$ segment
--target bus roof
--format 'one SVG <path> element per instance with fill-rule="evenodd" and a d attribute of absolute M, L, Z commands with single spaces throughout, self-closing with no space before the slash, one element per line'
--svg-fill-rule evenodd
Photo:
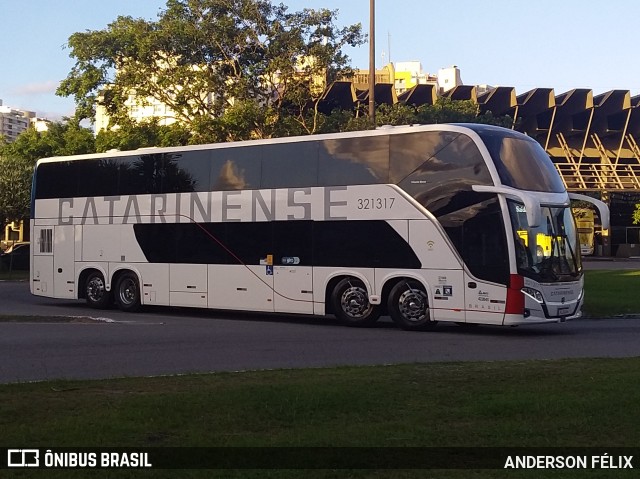
<path fill-rule="evenodd" d="M 48 157 L 38 160 L 37 164 L 48 162 L 124 157 L 142 153 L 146 154 L 167 153 L 202 150 L 203 149 L 218 149 L 235 148 L 273 144 L 280 144 L 335 139 L 382 136 L 424 131 L 457 131 L 461 133 L 473 131 L 477 133 L 492 131 L 505 133 L 509 131 L 510 135 L 527 138 L 526 135 L 500 127 L 470 123 L 466 124 L 454 124 L 409 125 L 393 126 L 383 126 L 373 130 L 365 130 L 349 132 L 272 138 L 268 139 L 252 140 L 168 147 L 146 147 L 133 150 L 111 150 L 107 152 L 79 155 Z"/>

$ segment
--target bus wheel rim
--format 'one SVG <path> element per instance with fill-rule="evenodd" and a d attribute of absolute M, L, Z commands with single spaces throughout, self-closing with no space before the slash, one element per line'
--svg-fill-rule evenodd
<path fill-rule="evenodd" d="M 427 306 L 427 296 L 424 291 L 417 289 L 406 289 L 401 295 L 398 300 L 398 310 L 405 319 L 411 322 L 419 322 L 424 320 L 427 316 L 428 309 Z"/>
<path fill-rule="evenodd" d="M 88 282 L 87 287 L 87 295 L 91 301 L 99 301 L 104 296 L 105 292 L 105 288 L 104 283 L 102 279 L 98 277 L 94 277 Z"/>
<path fill-rule="evenodd" d="M 119 290 L 119 295 L 120 299 L 123 304 L 132 304 L 135 300 L 137 295 L 135 282 L 131 279 L 127 279 L 123 281 L 123 282 Z"/>
<path fill-rule="evenodd" d="M 355 318 L 361 318 L 367 315 L 371 307 L 369 303 L 366 290 L 364 288 L 356 286 L 351 286 L 344 291 L 341 297 L 341 306 L 343 311 L 349 316 Z"/>

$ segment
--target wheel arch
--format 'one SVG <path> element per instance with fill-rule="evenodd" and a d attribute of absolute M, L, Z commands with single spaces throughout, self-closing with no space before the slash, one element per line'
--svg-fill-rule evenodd
<path fill-rule="evenodd" d="M 86 299 L 86 289 L 85 287 L 87 279 L 91 273 L 97 272 L 101 274 L 105 282 L 105 290 L 110 291 L 111 284 L 109 280 L 109 276 L 103 268 L 97 265 L 87 265 L 82 269 L 78 275 L 77 284 L 78 299 Z"/>
<path fill-rule="evenodd" d="M 429 284 L 424 277 L 418 274 L 410 272 L 403 272 L 399 273 L 395 273 L 387 275 L 381 279 L 382 286 L 381 291 L 381 304 L 386 306 L 389 295 L 393 287 L 401 281 L 411 279 L 419 282 L 423 287 L 427 295 L 428 300 L 431 305 L 433 304 L 433 299 L 431 289 Z"/>
<path fill-rule="evenodd" d="M 112 277 L 113 283 L 114 299 L 115 303 L 121 311 L 128 312 L 138 312 L 143 305 L 143 286 L 141 276 L 137 270 L 126 265 L 123 266 L 114 271 Z M 134 296 L 124 295 L 123 290 L 121 288 L 121 284 L 126 277 L 129 277 L 135 280 L 137 290 Z"/>
<path fill-rule="evenodd" d="M 325 314 L 334 314 L 331 298 L 332 293 L 337 284 L 343 279 L 351 277 L 358 279 L 364 284 L 367 290 L 367 294 L 371 295 L 373 291 L 373 286 L 365 274 L 355 271 L 344 270 L 340 271 L 337 271 L 330 275 L 325 280 L 325 285 L 324 289 L 325 293 Z"/>
<path fill-rule="evenodd" d="M 121 277 L 127 273 L 131 273 L 135 275 L 138 281 L 139 286 L 140 290 L 140 294 L 142 295 L 142 279 L 141 275 L 137 269 L 127 265 L 122 265 L 124 266 L 119 267 L 112 272 L 111 285 L 117 285 Z"/>

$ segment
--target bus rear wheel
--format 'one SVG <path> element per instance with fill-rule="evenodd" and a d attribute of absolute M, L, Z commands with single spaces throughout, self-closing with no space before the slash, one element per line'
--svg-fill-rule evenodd
<path fill-rule="evenodd" d="M 88 306 L 95 309 L 104 309 L 108 308 L 111 302 L 111 294 L 106 289 L 105 281 L 103 275 L 99 272 L 96 271 L 89 274 L 85 283 L 85 297 Z"/>
<path fill-rule="evenodd" d="M 141 305 L 139 281 L 134 273 L 128 272 L 122 275 L 118 280 L 115 294 L 116 302 L 120 310 L 127 312 L 134 312 L 140 310 Z"/>
<path fill-rule="evenodd" d="M 415 280 L 404 280 L 399 282 L 391 289 L 387 303 L 389 314 L 397 325 L 406 330 L 424 330 L 433 328 L 437 322 L 431 320 L 428 298 L 427 294 L 422 284 Z"/>
<path fill-rule="evenodd" d="M 366 287 L 363 282 L 355 278 L 346 278 L 337 283 L 332 292 L 331 299 L 334 313 L 339 320 L 346 325 L 351 326 L 367 326 L 376 322 L 380 316 L 380 311 L 378 307 L 371 304 L 368 299 L 368 295 Z"/>

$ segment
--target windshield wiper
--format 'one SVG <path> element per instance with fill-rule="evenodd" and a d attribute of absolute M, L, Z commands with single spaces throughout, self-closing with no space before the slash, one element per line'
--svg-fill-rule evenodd
<path fill-rule="evenodd" d="M 560 236 L 562 237 L 570 252 L 573 266 L 572 271 L 570 274 L 575 277 L 579 276 L 578 263 L 577 258 L 574 252 L 568 237 L 565 233 Z"/>

